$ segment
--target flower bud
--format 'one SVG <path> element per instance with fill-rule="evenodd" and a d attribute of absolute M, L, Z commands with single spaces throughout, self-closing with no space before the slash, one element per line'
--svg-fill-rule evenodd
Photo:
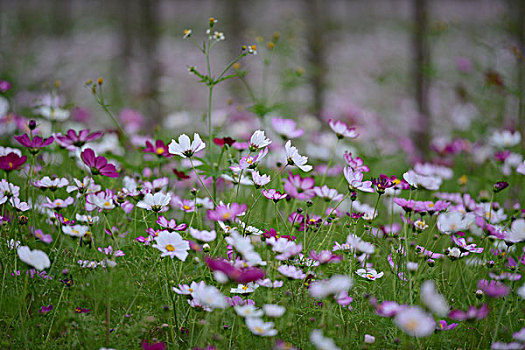
<path fill-rule="evenodd" d="M 30 120 L 28 124 L 29 129 L 31 130 L 35 130 L 37 126 L 36 121 L 34 120 Z"/>

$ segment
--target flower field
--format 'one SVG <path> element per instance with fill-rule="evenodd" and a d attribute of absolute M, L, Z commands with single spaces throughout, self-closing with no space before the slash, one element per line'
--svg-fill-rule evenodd
<path fill-rule="evenodd" d="M 518 127 L 469 118 L 469 127 L 454 129 L 418 148 L 418 140 L 388 140 L 388 128 L 366 113 L 324 113 L 319 116 L 290 114 L 264 91 L 249 84 L 245 63 L 264 57 L 263 66 L 268 66 L 282 40 L 277 32 L 266 42 L 245 43 L 223 67 L 214 63 L 214 51 L 228 36 L 218 29 L 220 22 L 212 16 L 203 28 L 183 30 L 179 44 L 197 52 L 201 65 L 188 64 L 187 72 L 207 96 L 199 104 L 201 115 L 183 120 L 175 130 L 158 126 L 131 109 L 116 111 L 109 96 L 110 79 L 93 77 L 82 84 L 105 122 L 88 118 L 84 110 L 63 100 L 67 94 L 59 82 L 50 85 L 33 104 L 16 104 L 17 78 L 0 80 L 0 280 L 0 348 L 11 349 L 375 349 L 525 349 L 525 178 L 524 143 Z M 214 108 L 214 95 L 234 81 L 251 96 L 251 102 L 221 111 Z M 491 116 L 502 107 L 486 101 L 489 88 L 496 101 L 505 93 L 496 75 L 485 78 L 482 97 L 467 104 Z M 469 62 L 460 61 L 463 73 L 471 68 Z"/>

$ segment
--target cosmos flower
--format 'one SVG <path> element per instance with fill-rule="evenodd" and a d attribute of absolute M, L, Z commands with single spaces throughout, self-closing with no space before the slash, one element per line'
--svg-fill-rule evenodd
<path fill-rule="evenodd" d="M 349 167 L 345 167 L 343 172 L 346 180 L 349 184 L 349 187 L 353 190 L 359 190 L 365 192 L 374 192 L 371 181 L 363 181 L 363 174 L 360 172 L 355 172 Z"/>
<path fill-rule="evenodd" d="M 234 306 L 234 309 L 236 313 L 240 316 L 247 318 L 252 317 L 262 317 L 264 314 L 263 310 L 259 309 L 252 305 L 246 304 L 248 305 L 238 305 Z"/>
<path fill-rule="evenodd" d="M 181 236 L 176 232 L 171 232 L 164 230 L 160 231 L 155 239 L 155 243 L 152 247 L 156 248 L 162 252 L 161 257 L 168 256 L 172 258 L 176 257 L 180 260 L 185 261 L 188 255 L 188 251 L 190 248 L 188 241 L 183 240 Z"/>
<path fill-rule="evenodd" d="M 238 165 L 230 166 L 230 169 L 235 173 L 237 173 L 243 171 L 247 169 L 255 169 L 263 158 L 268 154 L 268 150 L 269 149 L 265 148 L 259 151 L 259 153 L 253 156 L 250 154 L 245 156 L 241 158 Z"/>
<path fill-rule="evenodd" d="M 334 121 L 330 118 L 329 123 L 330 128 L 334 131 L 339 139 L 345 138 L 356 138 L 360 135 L 356 132 L 355 128 L 349 128 L 344 122 L 340 121 Z"/>
<path fill-rule="evenodd" d="M 460 212 L 455 211 L 453 212 L 443 213 L 439 214 L 437 221 L 437 227 L 441 233 L 448 234 L 455 233 L 459 231 L 465 231 L 468 224 L 464 217 Z"/>
<path fill-rule="evenodd" d="M 428 176 L 419 174 L 412 170 L 408 170 L 410 171 L 403 173 L 403 179 L 409 183 L 412 187 L 417 188 L 420 186 L 426 189 L 431 190 L 438 190 L 442 182 L 441 178 L 433 176 Z"/>
<path fill-rule="evenodd" d="M 271 317 L 277 318 L 282 316 L 285 313 L 286 309 L 284 306 L 282 306 L 275 304 L 266 304 L 264 305 L 263 306 L 263 310 L 266 315 L 266 316 Z"/>
<path fill-rule="evenodd" d="M 250 138 L 249 147 L 250 152 L 254 152 L 271 144 L 272 141 L 270 139 L 266 138 L 264 131 L 260 130 L 256 130 Z"/>
<path fill-rule="evenodd" d="M 157 224 L 158 224 L 163 228 L 165 228 L 170 231 L 183 231 L 187 228 L 187 224 L 183 223 L 179 224 L 178 225 L 174 219 L 169 220 L 163 216 L 160 216 L 157 220 Z"/>
<path fill-rule="evenodd" d="M 340 348 L 336 346 L 335 342 L 330 338 L 324 336 L 322 330 L 316 329 L 314 329 L 310 334 L 309 340 L 310 338 L 310 340 L 318 350 L 340 350 Z"/>
<path fill-rule="evenodd" d="M 488 308 L 487 304 L 483 304 L 479 309 L 474 306 L 470 306 L 466 312 L 458 309 L 450 311 L 448 315 L 448 318 L 455 320 L 465 321 L 466 320 L 480 320 L 488 316 L 489 312 L 489 308 Z"/>
<path fill-rule="evenodd" d="M 137 203 L 137 207 L 156 212 L 163 212 L 168 210 L 171 199 L 171 197 L 169 194 L 165 194 L 161 192 L 154 193 L 156 194 L 147 193 L 142 200 Z"/>
<path fill-rule="evenodd" d="M 78 225 L 68 226 L 62 226 L 62 231 L 67 235 L 75 237 L 84 237 L 84 236 L 89 230 L 89 226 L 80 225 L 76 224 Z"/>
<path fill-rule="evenodd" d="M 292 139 L 300 137 L 304 134 L 304 129 L 296 129 L 296 123 L 294 120 L 281 118 L 277 118 L 273 117 L 271 121 L 272 126 L 276 132 L 284 139 Z"/>
<path fill-rule="evenodd" d="M 285 151 L 287 163 L 290 165 L 294 165 L 298 167 L 300 169 L 305 172 L 308 172 L 312 170 L 312 166 L 306 164 L 308 159 L 309 158 L 305 156 L 301 156 L 298 152 L 297 148 L 291 145 L 291 141 L 289 140 L 288 140 L 285 145 Z"/>
<path fill-rule="evenodd" d="M 350 277 L 342 275 L 333 275 L 330 279 L 326 280 L 315 281 L 310 284 L 309 291 L 310 295 L 315 298 L 320 299 L 324 298 L 330 295 L 334 295 L 344 291 L 345 293 L 353 286 L 353 281 Z"/>
<path fill-rule="evenodd" d="M 294 175 L 290 172 L 288 177 L 284 183 L 284 190 L 289 196 L 298 200 L 305 200 L 313 198 L 315 194 L 314 190 L 313 190 L 315 183 L 314 179 L 309 177 L 303 178 L 298 174 Z"/>
<path fill-rule="evenodd" d="M 192 237 L 200 241 L 206 242 L 210 242 L 215 240 L 217 235 L 215 230 L 208 231 L 204 230 L 198 230 L 191 227 L 189 229 L 189 233 L 190 233 Z"/>
<path fill-rule="evenodd" d="M 71 197 L 69 197 L 65 199 L 56 199 L 52 201 L 52 200 L 47 197 L 46 198 L 46 203 L 43 203 L 42 206 L 48 208 L 58 210 L 63 208 L 67 208 L 70 205 L 74 203 L 74 199 Z"/>
<path fill-rule="evenodd" d="M 20 156 L 16 153 L 15 152 L 11 152 L 6 155 L 2 156 L 0 156 L 0 169 L 4 170 L 8 172 L 13 170 L 17 170 L 26 162 L 27 158 L 27 156 Z"/>
<path fill-rule="evenodd" d="M 25 263 L 31 266 L 40 271 L 50 267 L 50 261 L 46 253 L 40 250 L 34 249 L 36 250 L 32 250 L 27 246 L 19 246 L 17 249 L 17 253 L 20 259 Z"/>
<path fill-rule="evenodd" d="M 94 132 L 90 133 L 90 130 L 86 129 L 81 130 L 77 133 L 73 129 L 69 129 L 65 135 L 57 134 L 56 137 L 56 142 L 61 146 L 69 150 L 73 150 L 76 148 L 80 148 L 88 142 L 93 141 L 103 136 L 103 132 Z"/>
<path fill-rule="evenodd" d="M 402 310 L 397 313 L 394 319 L 395 324 L 402 330 L 406 333 L 411 336 L 418 337 L 425 337 L 430 335 L 434 333 L 436 323 L 433 317 L 418 306 L 408 306 Z"/>
<path fill-rule="evenodd" d="M 358 269 L 355 273 L 362 277 L 367 279 L 370 280 L 375 280 L 379 278 L 383 277 L 384 273 L 382 272 L 378 273 L 375 269 L 369 268 L 365 269 Z"/>
<path fill-rule="evenodd" d="M 422 303 L 431 311 L 442 317 L 446 316 L 449 312 L 449 308 L 448 304 L 446 300 L 436 289 L 435 283 L 431 280 L 426 280 L 421 286 L 420 295 Z"/>
<path fill-rule="evenodd" d="M 514 146 L 520 143 L 521 139 L 521 135 L 520 135 L 519 131 L 512 132 L 507 130 L 501 131 L 496 131 L 490 136 L 489 142 L 494 146 L 500 148 L 509 148 Z"/>
<path fill-rule="evenodd" d="M 488 297 L 495 298 L 504 297 L 510 293 L 510 288 L 501 282 L 492 280 L 490 281 L 482 279 L 483 280 L 478 281 L 477 287 L 483 291 Z"/>
<path fill-rule="evenodd" d="M 314 187 L 313 189 L 316 196 L 321 198 L 325 200 L 326 201 L 330 201 L 339 202 L 343 199 L 343 195 L 338 193 L 336 189 L 331 189 L 326 185 L 325 185 L 321 187 Z"/>
<path fill-rule="evenodd" d="M 345 151 L 344 158 L 350 168 L 355 172 L 362 172 L 360 173 L 368 172 L 370 171 L 369 167 L 365 165 L 364 164 L 363 160 L 359 157 L 355 157 L 355 158 L 352 157 L 352 153 L 350 153 L 347 151 Z"/>
<path fill-rule="evenodd" d="M 38 153 L 40 149 L 49 145 L 54 142 L 54 137 L 50 137 L 45 139 L 39 136 L 35 136 L 31 139 L 26 133 L 22 135 L 14 137 L 17 142 L 28 149 L 30 153 L 34 155 Z"/>
<path fill-rule="evenodd" d="M 259 188 L 268 184 L 269 182 L 270 184 L 271 179 L 270 175 L 261 175 L 260 176 L 259 171 L 253 171 L 251 175 L 252 175 L 253 182 L 256 188 Z"/>
<path fill-rule="evenodd" d="M 181 156 L 183 158 L 190 158 L 196 153 L 204 149 L 206 145 L 201 139 L 198 133 L 194 133 L 194 139 L 192 142 L 189 137 L 185 134 L 180 135 L 177 142 L 173 139 L 169 145 L 169 153 L 172 154 Z"/>
<path fill-rule="evenodd" d="M 476 244 L 471 244 L 467 245 L 465 238 L 461 237 L 457 237 L 453 234 L 451 237 L 452 240 L 461 250 L 473 253 L 482 253 L 484 249 L 485 248 L 477 247 Z"/>
<path fill-rule="evenodd" d="M 262 193 L 267 199 L 271 199 L 272 200 L 276 203 L 282 199 L 283 199 L 287 197 L 287 194 L 282 194 L 278 191 L 274 189 L 264 189 L 263 188 Z"/>
<path fill-rule="evenodd" d="M 169 153 L 168 149 L 168 145 L 167 147 L 163 140 L 156 140 L 154 145 L 148 140 L 145 142 L 146 146 L 142 152 L 155 154 L 158 157 L 163 157 L 167 158 L 173 156 Z"/>
<path fill-rule="evenodd" d="M 278 272 L 287 277 L 293 279 L 302 279 L 306 278 L 306 275 L 302 270 L 290 265 L 281 265 L 277 268 Z"/>
<path fill-rule="evenodd" d="M 115 178 L 119 176 L 119 174 L 116 170 L 114 165 L 108 163 L 106 158 L 102 156 L 96 156 L 94 151 L 90 148 L 86 148 L 81 154 L 82 161 L 90 168 L 92 175 L 100 175 Z"/>
<path fill-rule="evenodd" d="M 219 271 L 225 274 L 229 278 L 233 280 L 238 283 L 242 283 L 243 284 L 263 279 L 265 275 L 264 271 L 258 268 L 254 267 L 242 268 L 238 268 L 234 266 L 227 261 L 223 259 L 219 259 L 207 257 L 206 256 L 205 261 L 209 268 L 214 271 Z"/>
<path fill-rule="evenodd" d="M 235 288 L 232 288 L 230 289 L 230 293 L 242 294 L 249 294 L 254 292 L 254 291 L 260 286 L 252 282 L 249 283 L 245 284 L 237 284 L 239 285 Z"/>
<path fill-rule="evenodd" d="M 246 318 L 245 321 L 248 328 L 253 334 L 261 336 L 274 336 L 277 334 L 277 330 L 273 329 L 275 323 L 271 322 L 265 322 L 259 318 Z"/>
<path fill-rule="evenodd" d="M 44 189 L 49 189 L 52 191 L 54 191 L 58 189 L 66 186 L 69 185 L 69 181 L 65 178 L 56 178 L 52 179 L 48 176 L 46 176 L 42 178 L 42 179 L 34 181 L 33 185 L 36 187 Z"/>
<path fill-rule="evenodd" d="M 228 221 L 228 220 L 232 221 L 238 216 L 242 215 L 245 211 L 247 207 L 246 204 L 230 203 L 232 204 L 222 204 L 218 206 L 213 210 L 208 210 L 207 215 L 209 220 L 216 221 Z"/>
<path fill-rule="evenodd" d="M 221 309 L 225 309 L 228 305 L 226 301 L 225 297 L 216 287 L 209 285 L 204 285 L 196 289 L 192 294 L 193 299 L 200 305 L 202 305 L 212 309 L 220 308 Z"/>

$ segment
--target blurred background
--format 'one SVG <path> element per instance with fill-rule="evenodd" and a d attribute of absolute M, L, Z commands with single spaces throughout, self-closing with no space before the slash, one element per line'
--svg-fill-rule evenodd
<path fill-rule="evenodd" d="M 204 130 L 208 88 L 187 72 L 189 66 L 205 69 L 205 57 L 191 41 L 183 39 L 183 30 L 192 29 L 196 44 L 205 40 L 209 17 L 218 18 L 216 29 L 224 32 L 226 40 L 217 43 L 212 52 L 212 71 L 218 74 L 230 60 L 238 55 L 243 44 L 257 44 L 257 55 L 243 58 L 236 70 L 245 74 L 243 79 L 235 78 L 215 89 L 213 105 L 214 121 L 224 135 L 251 133 L 242 120 L 270 115 L 290 117 L 300 122 L 302 127 L 317 128 L 316 120 L 341 119 L 357 126 L 364 139 L 374 140 L 376 149 L 389 153 L 401 149 L 423 154 L 428 151 L 429 142 L 447 142 L 456 134 L 479 135 L 488 128 L 524 129 L 523 93 L 525 85 L 523 50 L 525 31 L 525 0 L 501 0 L 237 0 L 0 0 L 0 78 L 13 83 L 12 112 L 31 114 L 26 108 L 57 86 L 61 102 L 75 113 L 90 117 L 92 128 L 112 125 L 85 86 L 85 80 L 103 77 L 106 100 L 116 114 L 139 114 L 147 121 L 145 131 L 153 131 L 155 124 L 177 135 L 184 130 Z"/>

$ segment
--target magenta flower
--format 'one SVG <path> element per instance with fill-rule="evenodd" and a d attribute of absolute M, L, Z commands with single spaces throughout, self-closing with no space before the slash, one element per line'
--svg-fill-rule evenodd
<path fill-rule="evenodd" d="M 365 165 L 364 164 L 363 160 L 359 157 L 357 157 L 353 158 L 351 153 L 345 151 L 344 158 L 350 168 L 354 171 L 361 172 L 361 173 L 370 171 L 369 167 Z"/>
<path fill-rule="evenodd" d="M 183 231 L 187 228 L 187 224 L 183 223 L 179 224 L 178 225 L 174 219 L 169 220 L 163 216 L 162 216 L 157 219 L 157 224 L 158 224 L 163 228 L 165 228 L 170 231 Z"/>
<path fill-rule="evenodd" d="M 43 242 L 47 244 L 50 244 L 53 240 L 51 235 L 49 234 L 44 234 L 41 229 L 37 229 L 34 233 L 35 237 L 39 239 Z"/>
<path fill-rule="evenodd" d="M 4 170 L 8 172 L 10 171 L 19 169 L 26 161 L 27 160 L 27 156 L 20 156 L 17 154 L 13 152 L 11 152 L 4 156 L 0 156 L 0 169 Z"/>
<path fill-rule="evenodd" d="M 402 207 L 405 212 L 410 212 L 415 209 L 416 203 L 414 200 L 409 200 L 402 198 L 394 198 L 393 201 L 396 204 L 401 207 Z"/>
<path fill-rule="evenodd" d="M 54 140 L 52 136 L 46 139 L 43 139 L 43 138 L 39 136 L 35 136 L 31 141 L 30 137 L 26 134 L 22 134 L 24 135 L 16 136 L 14 137 L 16 141 L 26 148 L 28 148 L 29 152 L 33 154 L 37 154 L 40 150 L 42 148 L 51 144 Z"/>
<path fill-rule="evenodd" d="M 470 306 L 466 312 L 462 310 L 456 309 L 458 310 L 453 310 L 449 313 L 448 318 L 455 320 L 463 321 L 468 320 L 480 320 L 488 316 L 489 312 L 489 308 L 488 308 L 487 304 L 483 304 L 479 309 L 474 306 Z"/>
<path fill-rule="evenodd" d="M 45 314 L 53 310 L 53 305 L 51 304 L 47 306 L 45 306 L 45 305 L 40 308 L 39 311 L 40 314 Z"/>
<path fill-rule="evenodd" d="M 205 261 L 209 268 L 214 271 L 219 271 L 223 273 L 231 279 L 238 283 L 244 284 L 262 279 L 265 277 L 264 271 L 258 268 L 252 267 L 240 269 L 235 267 L 227 261 L 223 259 L 217 259 L 206 257 Z"/>
<path fill-rule="evenodd" d="M 289 176 L 284 183 L 284 191 L 291 197 L 300 200 L 307 200 L 313 198 L 315 195 L 314 189 L 315 182 L 313 178 L 302 178 L 299 174 L 293 175 L 290 171 Z"/>
<path fill-rule="evenodd" d="M 505 296 L 509 294 L 510 290 L 510 288 L 504 284 L 498 281 L 493 281 L 495 280 L 488 281 L 483 279 L 483 280 L 478 281 L 478 285 L 477 283 L 478 288 L 482 290 L 486 295 L 492 298 L 497 298 Z"/>
<path fill-rule="evenodd" d="M 95 156 L 95 152 L 92 149 L 88 148 L 82 152 L 81 157 L 83 161 L 90 169 L 93 175 L 100 175 L 115 178 L 119 176 L 119 174 L 116 170 L 115 165 L 107 163 L 107 159 L 102 156 Z"/>
<path fill-rule="evenodd" d="M 338 263 L 342 260 L 342 256 L 340 255 L 333 254 L 332 252 L 328 250 L 324 250 L 319 253 L 319 254 L 314 250 L 313 249 L 310 253 L 310 258 L 322 264 L 331 263 Z"/>
<path fill-rule="evenodd" d="M 485 248 L 476 247 L 476 244 L 471 244 L 467 245 L 465 238 L 459 237 L 454 236 L 456 235 L 452 235 L 451 238 L 452 240 L 461 250 L 466 251 L 473 253 L 482 253 L 484 249 Z"/>
<path fill-rule="evenodd" d="M 341 139 L 345 137 L 350 138 L 355 138 L 359 136 L 359 134 L 357 133 L 355 128 L 351 127 L 351 128 L 347 126 L 344 122 L 340 121 L 335 121 L 331 119 L 329 121 L 329 125 L 331 129 L 335 132 L 338 138 Z"/>
<path fill-rule="evenodd" d="M 156 140 L 154 146 L 150 141 L 146 141 L 146 147 L 143 151 L 146 153 L 152 153 L 158 156 L 159 157 L 163 157 L 167 158 L 173 156 L 169 153 L 168 148 L 168 146 L 161 140 Z"/>
<path fill-rule="evenodd" d="M 280 200 L 286 198 L 287 196 L 287 194 L 282 194 L 278 191 L 274 189 L 268 189 L 270 190 L 264 189 L 263 188 L 262 193 L 267 199 L 271 199 L 272 200 L 276 203 Z"/>
<path fill-rule="evenodd" d="M 458 325 L 457 323 L 453 323 L 449 324 L 444 320 L 440 320 L 436 328 L 437 330 L 442 331 L 451 330 L 457 327 Z"/>
<path fill-rule="evenodd" d="M 238 216 L 244 213 L 247 207 L 246 204 L 231 203 L 227 205 L 223 204 L 218 206 L 213 210 L 208 210 L 207 215 L 209 220 L 216 221 L 232 221 Z"/>
<path fill-rule="evenodd" d="M 103 132 L 96 132 L 90 133 L 90 130 L 86 129 L 81 130 L 77 133 L 73 129 L 69 129 L 65 135 L 57 134 L 56 137 L 56 142 L 61 146 L 68 149 L 72 149 L 75 147 L 81 148 L 87 142 L 95 140 L 99 138 L 103 135 Z"/>

